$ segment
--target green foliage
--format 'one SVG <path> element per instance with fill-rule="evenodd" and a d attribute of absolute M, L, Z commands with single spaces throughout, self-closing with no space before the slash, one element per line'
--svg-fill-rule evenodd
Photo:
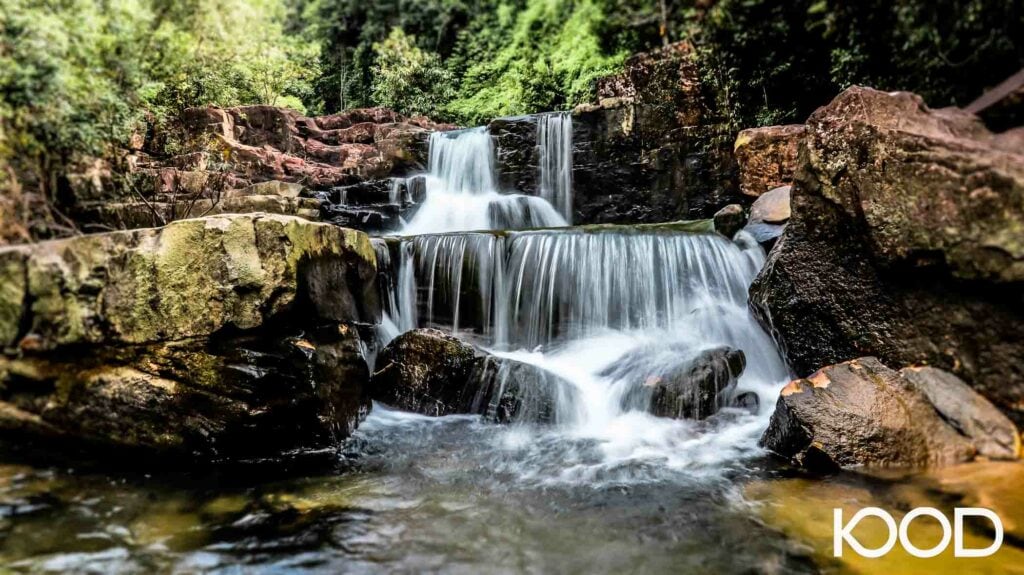
<path fill-rule="evenodd" d="M 784 4 L 774 0 L 722 0 L 696 18 L 676 24 L 678 29 L 698 42 L 710 81 L 737 127 L 803 121 L 815 108 L 824 104 L 842 90 L 856 83 L 884 90 L 916 91 L 932 106 L 963 105 L 1024 66 L 1024 4 L 1019 0 L 793 0 Z"/>
<path fill-rule="evenodd" d="M 452 95 L 452 74 L 442 66 L 438 55 L 420 48 L 414 44 L 414 38 L 405 34 L 401 28 L 395 27 L 385 41 L 373 44 L 377 67 L 372 83 L 372 98 L 376 104 L 411 114 L 436 115 L 442 106 Z"/>

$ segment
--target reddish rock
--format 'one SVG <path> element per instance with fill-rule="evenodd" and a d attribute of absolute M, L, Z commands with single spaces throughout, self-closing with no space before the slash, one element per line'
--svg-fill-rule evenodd
<path fill-rule="evenodd" d="M 797 160 L 798 145 L 805 132 L 804 125 L 784 125 L 748 129 L 740 132 L 734 145 L 734 151 L 739 168 L 739 181 L 740 191 L 746 195 L 756 197 L 773 189 L 792 182 Z"/>
<path fill-rule="evenodd" d="M 957 110 L 929 110 L 918 96 L 854 87 L 809 117 L 791 198 L 792 218 L 750 291 L 751 304 L 760 319 L 778 339 L 793 370 L 802 376 L 822 366 L 871 354 L 891 366 L 930 365 L 954 372 L 1019 423 L 1024 422 L 1024 153 L 1015 134 L 993 135 L 973 116 Z"/>

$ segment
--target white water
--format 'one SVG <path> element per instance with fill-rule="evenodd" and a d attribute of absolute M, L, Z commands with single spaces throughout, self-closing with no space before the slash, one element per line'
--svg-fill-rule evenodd
<path fill-rule="evenodd" d="M 537 122 L 537 136 L 539 155 L 539 195 L 553 205 L 568 223 L 572 223 L 572 172 L 573 162 L 572 117 L 570 111 L 539 115 Z"/>
<path fill-rule="evenodd" d="M 496 176 L 493 141 L 485 126 L 453 132 L 439 132 L 431 134 L 429 145 L 428 173 L 426 181 L 426 199 L 414 218 L 400 231 L 404 235 L 412 235 L 472 230 L 548 228 L 568 225 L 565 219 L 544 199 L 526 195 L 500 193 Z"/>
<path fill-rule="evenodd" d="M 617 481 L 635 479 L 640 464 L 642 478 L 662 477 L 664 473 L 721 471 L 745 456 L 757 453 L 756 440 L 765 427 L 779 388 L 790 375 L 773 343 L 747 310 L 747 288 L 764 262 L 764 251 L 753 241 L 732 242 L 718 235 L 614 229 L 592 232 L 574 230 L 443 234 L 403 239 L 390 249 L 400 252 L 398 268 L 381 265 L 382 273 L 397 278 L 386 306 L 392 322 L 385 339 L 415 326 L 439 327 L 489 348 L 496 355 L 536 365 L 565 379 L 577 388 L 575 403 L 558 406 L 558 421 L 567 422 L 553 429 L 511 428 L 499 435 L 502 449 L 518 453 L 518 471 L 537 481 L 598 481 L 613 476 Z M 724 345 L 744 351 L 747 363 L 735 393 L 754 391 L 762 404 L 756 416 L 729 410 L 707 422 L 662 419 L 628 406 L 623 398 L 636 384 L 637 373 L 609 375 L 608 371 L 638 353 L 644 374 L 672 371 L 706 350 Z M 598 457 L 587 447 L 576 463 L 562 468 L 549 460 L 553 450 L 571 461 L 579 442 L 597 445 Z M 378 241 L 378 251 L 388 252 L 383 241 Z"/>

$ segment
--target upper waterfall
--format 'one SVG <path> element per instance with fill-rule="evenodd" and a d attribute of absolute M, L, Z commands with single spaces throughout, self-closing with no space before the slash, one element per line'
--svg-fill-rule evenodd
<path fill-rule="evenodd" d="M 502 194 L 497 183 L 493 140 L 486 127 L 477 127 L 464 130 L 432 133 L 429 142 L 428 174 L 426 180 L 426 199 L 413 218 L 401 230 L 402 235 L 411 235 L 460 231 L 506 229 L 521 229 L 566 226 L 566 219 L 544 198 L 515 194 Z"/>
<path fill-rule="evenodd" d="M 572 175 L 573 163 L 572 116 L 570 112 L 556 112 L 539 115 L 537 125 L 537 136 L 539 155 L 539 191 L 541 196 L 555 207 L 568 223 L 572 224 Z"/>

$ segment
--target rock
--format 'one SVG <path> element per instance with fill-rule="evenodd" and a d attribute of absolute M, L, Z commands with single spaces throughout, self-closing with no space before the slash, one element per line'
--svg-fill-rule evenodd
<path fill-rule="evenodd" d="M 285 198 L 298 198 L 304 189 L 304 185 L 297 183 L 292 183 L 275 180 L 270 180 L 263 182 L 259 182 L 237 190 L 233 190 L 226 195 L 231 196 L 277 196 Z"/>
<path fill-rule="evenodd" d="M 731 239 L 739 230 L 743 228 L 746 219 L 743 208 L 738 204 L 730 204 L 715 213 L 713 218 L 716 231 Z"/>
<path fill-rule="evenodd" d="M 426 328 L 409 331 L 395 338 L 379 353 L 371 382 L 371 397 L 375 400 L 408 411 L 435 416 L 463 413 L 462 409 L 474 394 L 466 389 L 477 355 L 474 347 L 435 329 Z"/>
<path fill-rule="evenodd" d="M 576 415 L 574 408 L 579 408 L 579 393 L 575 386 L 554 374 L 533 365 L 505 358 L 487 355 L 478 359 L 469 380 L 475 392 L 465 413 L 481 414 L 490 420 L 502 423 L 570 423 Z"/>
<path fill-rule="evenodd" d="M 791 216 L 790 200 L 791 186 L 785 185 L 771 190 L 763 194 L 755 200 L 751 207 L 750 218 L 751 222 L 760 222 L 772 224 L 778 224 L 785 223 Z"/>
<path fill-rule="evenodd" d="M 900 370 L 901 377 L 926 396 L 929 401 L 942 418 L 962 435 L 971 440 L 980 455 L 994 459 L 1016 459 L 1020 453 L 1020 437 L 1014 424 L 995 407 L 953 374 L 931 367 L 910 367 Z"/>
<path fill-rule="evenodd" d="M 662 417 L 697 419 L 707 418 L 729 404 L 738 379 L 745 367 L 745 357 L 742 351 L 724 347 L 705 350 L 687 359 L 687 350 L 679 346 L 668 345 L 636 350 L 628 354 L 600 374 L 615 381 L 624 382 L 629 387 L 623 398 L 623 409 L 640 409 Z"/>
<path fill-rule="evenodd" d="M 626 62 L 623 73 L 598 80 L 598 104 L 576 107 L 573 116 L 573 145 L 574 223 L 651 223 L 675 220 L 711 218 L 716 211 L 731 203 L 747 204 L 749 200 L 739 193 L 732 147 L 735 135 L 728 126 L 719 122 L 720 115 L 701 80 L 702 72 L 694 61 L 692 44 L 681 42 L 649 53 L 636 55 Z"/>
<path fill-rule="evenodd" d="M 276 457 L 287 451 L 332 447 L 350 432 L 365 412 L 363 388 L 369 377 L 356 327 L 378 321 L 379 311 L 375 282 L 375 257 L 367 237 L 358 232 L 284 216 L 257 214 L 218 216 L 178 221 L 165 227 L 89 235 L 0 250 L 0 332 L 5 353 L 0 355 L 0 434 L 72 444 L 136 449 L 148 460 L 170 455 L 207 460 Z"/>
<path fill-rule="evenodd" d="M 371 383 L 371 395 L 373 399 L 404 410 L 434 416 L 457 414 L 480 414 L 490 420 L 502 423 L 518 422 L 549 423 L 559 421 L 560 412 L 558 406 L 575 406 L 576 388 L 552 373 L 525 363 L 490 355 L 436 329 L 425 328 L 409 331 L 397 337 L 380 352 Z"/>
<path fill-rule="evenodd" d="M 963 436 L 940 415 L 927 396 L 903 373 L 889 369 L 875 358 L 866 357 L 823 368 L 808 378 L 791 381 L 782 391 L 768 427 L 760 441 L 762 446 L 807 468 L 820 471 L 857 466 L 896 467 L 936 467 L 971 461 L 979 450 L 970 438 Z M 969 390 L 961 389 L 963 393 L 975 395 L 977 401 L 985 401 Z M 985 412 L 972 410 L 972 414 L 981 415 Z"/>
<path fill-rule="evenodd" d="M 144 343 L 210 335 L 227 327 L 243 329 L 258 327 L 306 297 L 316 306 L 331 306 L 331 313 L 322 316 L 335 321 L 374 321 L 379 313 L 374 284 L 375 256 L 367 236 L 358 232 L 284 216 L 253 214 L 216 216 L 178 221 L 165 227 L 99 234 L 0 250 L 5 284 L 22 286 L 20 295 L 10 290 L 9 299 L 22 302 L 20 314 L 6 313 L 0 333 L 17 335 L 2 342 L 5 347 L 16 347 L 27 337 L 46 350 L 73 344 Z M 309 293 L 327 282 L 344 290 L 338 294 Z"/>
<path fill-rule="evenodd" d="M 1010 144 L 1012 137 L 991 135 L 974 117 L 954 110 L 929 110 L 916 95 L 851 88 L 810 117 L 791 198 L 792 218 L 750 290 L 752 308 L 779 343 L 796 374 L 808 374 L 819 367 L 870 354 L 893 366 L 928 365 L 951 371 L 996 404 L 1019 424 L 1024 420 L 1024 262 L 1021 251 L 1024 226 L 1024 152 Z"/>
<path fill-rule="evenodd" d="M 745 392 L 736 396 L 736 397 L 731 403 L 730 407 L 734 407 L 739 409 L 743 409 L 752 415 L 756 415 L 760 410 L 760 400 L 758 395 L 753 392 Z"/>
<path fill-rule="evenodd" d="M 756 197 L 778 187 L 791 184 L 797 163 L 798 146 L 805 133 L 805 127 L 801 125 L 783 125 L 754 128 L 741 131 L 735 140 L 734 151 L 739 171 L 739 189 L 744 195 Z"/>
<path fill-rule="evenodd" d="M 293 216 L 313 221 L 321 219 L 321 201 L 312 198 L 289 197 L 278 195 L 241 195 L 249 189 L 229 191 L 235 193 L 210 199 L 182 200 L 166 202 L 105 202 L 81 207 L 79 214 L 94 225 L 101 225 L 109 229 L 133 229 L 159 226 L 178 220 L 224 214 L 250 214 L 261 213 Z"/>

